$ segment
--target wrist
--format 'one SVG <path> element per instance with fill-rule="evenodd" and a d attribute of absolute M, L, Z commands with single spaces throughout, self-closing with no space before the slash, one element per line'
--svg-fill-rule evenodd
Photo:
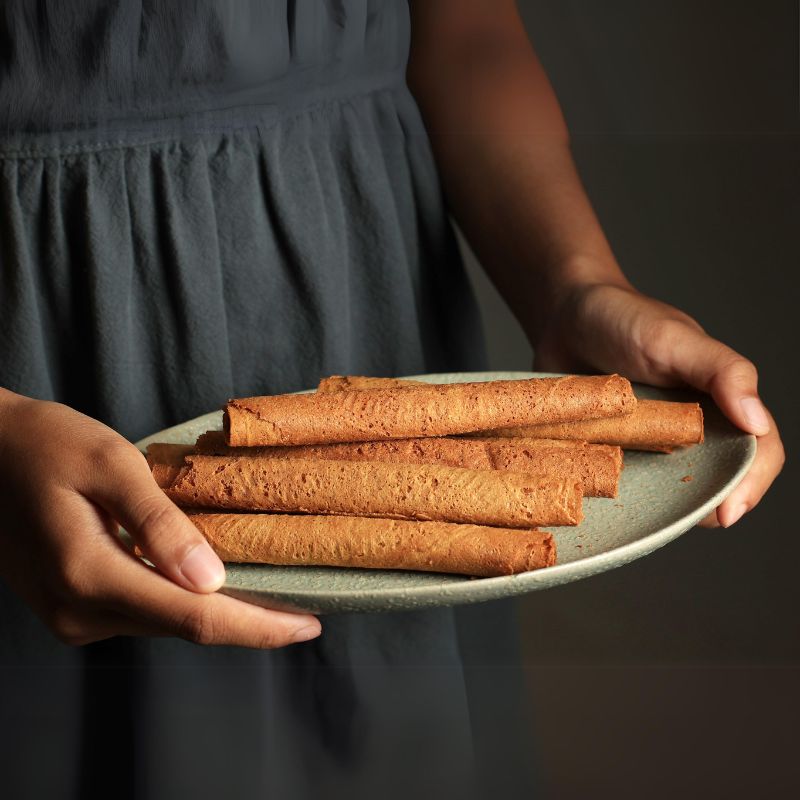
<path fill-rule="evenodd" d="M 537 287 L 536 302 L 526 320 L 520 322 L 533 348 L 537 347 L 543 337 L 573 319 L 589 294 L 605 288 L 614 288 L 631 292 L 636 292 L 615 261 L 584 256 L 578 256 L 565 261 L 544 272 L 542 286 Z"/>
<path fill-rule="evenodd" d="M 582 291 L 596 285 L 605 285 L 628 289 L 633 288 L 614 258 L 610 256 L 602 256 L 578 254 L 565 259 L 552 271 L 556 282 L 563 292 L 569 294 Z"/>

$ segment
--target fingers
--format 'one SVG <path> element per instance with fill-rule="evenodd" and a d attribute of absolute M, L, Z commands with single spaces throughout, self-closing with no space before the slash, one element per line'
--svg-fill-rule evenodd
<path fill-rule="evenodd" d="M 709 378 L 708 391 L 725 415 L 741 429 L 757 436 L 765 436 L 770 430 L 770 418 L 767 411 L 759 397 L 757 386 L 758 378 L 756 369 L 752 363 L 725 347 L 726 352 L 721 363 Z"/>
<path fill-rule="evenodd" d="M 750 470 L 740 484 L 720 506 L 717 510 L 717 516 L 720 524 L 724 527 L 729 527 L 739 520 L 745 513 L 756 506 L 782 469 L 785 459 L 784 448 L 776 428 L 772 422 L 770 433 L 758 439 L 758 449 L 756 457 Z"/>
<path fill-rule="evenodd" d="M 253 648 L 274 648 L 315 638 L 321 633 L 321 625 L 315 617 L 307 614 L 296 614 L 265 609 L 222 594 L 200 594 L 186 591 L 132 557 L 123 553 L 115 566 L 113 580 L 105 580 L 101 593 L 103 603 L 114 611 L 132 618 L 136 624 L 143 626 L 157 635 L 173 635 L 204 645 L 235 645 Z"/>
<path fill-rule="evenodd" d="M 755 460 L 746 476 L 726 500 L 700 523 L 701 527 L 713 528 L 720 527 L 729 527 L 736 523 L 743 515 L 756 506 L 782 469 L 785 462 L 784 448 L 774 420 L 769 416 L 770 433 L 758 438 L 758 448 Z"/>
<path fill-rule="evenodd" d="M 40 585 L 38 596 L 32 604 L 50 629 L 63 641 L 70 644 L 84 644 L 117 635 L 177 636 L 202 644 L 227 644 L 258 648 L 276 647 L 313 638 L 321 633 L 320 623 L 312 616 L 266 610 L 221 594 L 204 594 L 186 590 L 131 554 L 114 535 L 115 525 L 108 512 L 74 491 L 61 489 L 53 494 L 39 521 L 40 525 L 60 532 L 36 574 Z"/>
<path fill-rule="evenodd" d="M 223 584 L 225 576 L 224 565 L 189 519 L 163 493 L 154 481 L 144 458 L 133 446 L 123 442 L 119 446 L 107 447 L 99 453 L 94 465 L 97 472 L 85 493 L 113 516 L 128 532 L 148 558 L 163 574 L 184 588 L 198 592 L 213 592 Z"/>
<path fill-rule="evenodd" d="M 80 646 L 117 636 L 159 636 L 164 635 L 159 628 L 149 623 L 134 619 L 123 614 L 103 609 L 92 609 L 87 607 L 71 606 L 50 614 L 45 619 L 51 631 L 62 643 L 72 646 Z"/>
<path fill-rule="evenodd" d="M 771 419 L 758 394 L 758 377 L 756 368 L 750 361 L 722 343 L 708 336 L 703 332 L 676 320 L 669 320 L 661 325 L 657 340 L 652 346 L 660 353 L 657 357 L 675 378 L 693 387 L 710 394 L 727 418 L 743 430 L 757 436 L 764 436 L 770 431 Z"/>

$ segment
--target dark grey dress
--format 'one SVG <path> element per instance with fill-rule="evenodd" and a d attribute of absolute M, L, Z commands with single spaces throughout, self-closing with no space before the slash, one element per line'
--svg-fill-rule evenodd
<path fill-rule="evenodd" d="M 409 42 L 409 12 L 405 0 L 144 1 L 5 1 L 0 18 L 0 385 L 33 397 L 59 400 L 102 420 L 132 440 L 217 407 L 228 397 L 306 389 L 331 372 L 387 375 L 485 368 L 478 316 L 446 214 L 428 138 L 403 76 Z M 509 608 L 495 603 L 475 610 L 326 618 L 321 640 L 275 652 L 200 647 L 178 640 L 118 639 L 79 649 L 63 646 L 0 584 L 0 790 L 6 797 L 84 798 L 102 791 L 115 798 L 426 796 L 441 787 L 464 793 L 476 769 L 494 771 L 494 787 L 522 781 L 521 751 L 531 743 L 518 735 L 513 679 L 487 688 L 486 660 L 512 660 Z"/>

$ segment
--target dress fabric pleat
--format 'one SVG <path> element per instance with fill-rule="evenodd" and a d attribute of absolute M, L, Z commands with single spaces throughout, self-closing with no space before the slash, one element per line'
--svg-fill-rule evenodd
<path fill-rule="evenodd" d="M 410 34 L 409 8 L 405 0 L 147 0 L 6 1 L 0 10 L 0 385 L 30 397 L 60 401 L 101 420 L 132 440 L 219 407 L 229 397 L 305 389 L 332 373 L 388 375 L 487 368 L 478 311 L 460 258 L 424 125 L 404 77 Z M 427 796 L 445 788 L 448 796 L 469 797 L 478 773 L 523 774 L 514 749 L 481 744 L 502 741 L 506 717 L 487 712 L 523 704 L 513 678 L 489 688 L 479 677 L 489 653 L 514 641 L 513 609 L 503 602 L 473 609 L 326 617 L 321 639 L 274 652 L 200 647 L 178 639 L 114 639 L 77 649 L 60 644 L 16 596 L 0 582 L 0 766 L 4 797 L 64 800 L 98 795 L 135 798 Z"/>

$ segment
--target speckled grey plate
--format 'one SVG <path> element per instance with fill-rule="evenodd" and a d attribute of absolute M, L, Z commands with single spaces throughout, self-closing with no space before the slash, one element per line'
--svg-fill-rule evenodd
<path fill-rule="evenodd" d="M 739 431 L 726 421 L 708 397 L 697 397 L 636 385 L 637 397 L 668 399 L 700 399 L 705 414 L 706 439 L 703 444 L 671 455 L 627 452 L 618 499 L 585 498 L 585 520 L 576 528 L 552 528 L 557 540 L 558 562 L 554 567 L 512 576 L 479 579 L 441 574 L 313 567 L 281 567 L 261 565 L 229 565 L 223 592 L 262 606 L 319 613 L 392 611 L 478 602 L 552 587 L 622 566 L 663 546 L 691 528 L 724 499 L 742 479 L 756 454 L 755 438 Z M 221 429 L 221 412 L 214 412 L 157 433 L 137 443 L 142 450 L 152 441 L 193 443 L 204 430 Z M 413 376 L 434 383 L 549 377 L 546 373 L 487 372 Z"/>

